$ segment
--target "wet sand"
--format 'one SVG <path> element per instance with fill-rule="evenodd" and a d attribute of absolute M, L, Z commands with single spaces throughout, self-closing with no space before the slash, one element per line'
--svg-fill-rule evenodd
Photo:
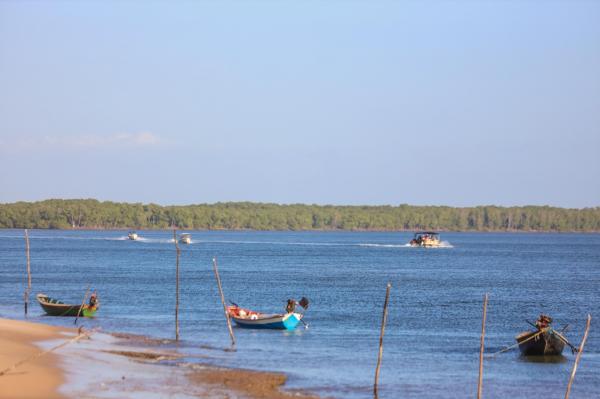
<path fill-rule="evenodd" d="M 89 338 L 82 339 L 22 365 L 0 377 L 0 399 L 44 398 L 48 399 L 87 398 L 142 398 L 146 399 L 167 397 L 188 398 L 269 399 L 316 399 L 317 397 L 302 392 L 282 391 L 286 378 L 285 374 L 221 368 L 195 363 L 178 362 L 184 355 L 163 347 L 167 341 L 138 336 L 104 334 L 97 332 Z M 0 371 L 20 361 L 64 342 L 76 336 L 77 330 L 15 320 L 0 319 Z"/>
<path fill-rule="evenodd" d="M 59 387 L 64 383 L 63 371 L 56 365 L 60 357 L 51 353 L 26 363 L 0 377 L 0 398 L 14 399 L 29 398 L 45 398 L 52 399 L 65 397 L 58 392 Z M 0 319 L 0 372 L 20 361 L 41 352 L 40 348 L 35 342 L 63 338 L 63 329 L 45 325 L 5 319 Z"/>
<path fill-rule="evenodd" d="M 316 399 L 319 397 L 300 392 L 288 392 L 279 390 L 284 386 L 286 379 L 286 375 L 279 373 L 268 373 L 249 370 L 233 369 L 224 369 L 208 368 L 206 369 L 197 371 L 190 375 L 190 380 L 194 382 L 228 389 L 250 398 L 265 399 Z"/>

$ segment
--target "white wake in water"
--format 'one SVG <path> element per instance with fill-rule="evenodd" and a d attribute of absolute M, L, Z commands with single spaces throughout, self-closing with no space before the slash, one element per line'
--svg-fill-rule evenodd
<path fill-rule="evenodd" d="M 413 245 L 408 244 L 408 243 L 404 245 L 405 247 L 416 248 L 435 249 L 445 249 L 454 248 L 453 244 L 452 246 L 448 241 L 442 241 L 439 246 L 431 247 L 411 246 Z"/>
<path fill-rule="evenodd" d="M 149 238 L 141 237 L 137 240 L 140 241 L 148 243 L 174 243 L 174 239 L 172 238 L 167 239 L 161 238 Z"/>
<path fill-rule="evenodd" d="M 410 245 L 408 244 L 383 244 L 365 243 L 361 243 L 356 245 L 363 247 L 371 247 L 390 248 L 403 248 L 410 247 Z"/>
<path fill-rule="evenodd" d="M 393 248 L 424 248 L 426 247 L 413 246 L 408 243 L 404 244 L 385 244 L 363 243 L 359 244 L 359 246 L 364 247 L 370 247 Z M 446 241 L 442 241 L 439 246 L 435 247 L 427 247 L 427 249 L 442 249 L 455 248 L 450 243 Z"/>
<path fill-rule="evenodd" d="M 356 244 L 342 243 L 308 242 L 304 242 L 268 241 L 252 241 L 230 240 L 207 240 L 204 242 L 211 243 L 215 243 L 238 244 L 254 244 L 277 245 L 283 245 L 306 246 L 350 246 Z"/>
<path fill-rule="evenodd" d="M 174 242 L 173 238 L 168 239 L 160 238 L 149 238 L 141 236 L 140 236 L 135 240 L 131 240 L 126 236 L 120 236 L 122 237 L 112 238 L 91 238 L 94 239 L 100 239 L 112 241 L 130 241 L 134 242 L 155 243 L 174 243 Z"/>
<path fill-rule="evenodd" d="M 309 242 L 287 241 L 263 241 L 251 240 L 247 241 L 239 240 L 225 240 L 203 239 L 199 241 L 194 240 L 189 244 L 235 244 L 260 245 L 306 246 L 341 247 L 351 247 L 380 248 L 412 248 L 411 244 L 392 244 L 368 243 L 336 242 Z M 66 240 L 93 240 L 116 241 L 135 241 L 147 244 L 174 244 L 174 238 L 155 238 L 140 236 L 135 240 L 130 240 L 127 235 L 115 237 L 105 237 L 63 236 L 31 235 L 29 239 Z M 448 242 L 444 240 L 438 248 L 455 248 Z M 22 239 L 20 236 L 4 236 L 7 238 Z"/>

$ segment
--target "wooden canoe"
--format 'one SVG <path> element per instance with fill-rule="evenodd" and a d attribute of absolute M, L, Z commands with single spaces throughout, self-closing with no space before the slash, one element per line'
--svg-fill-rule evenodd
<path fill-rule="evenodd" d="M 66 304 L 58 300 L 51 298 L 44 294 L 40 293 L 36 295 L 37 301 L 46 313 L 51 316 L 68 316 L 75 317 L 79 313 L 79 317 L 93 317 L 98 309 L 98 304 L 92 307 L 85 303 L 82 308 L 80 304 Z M 81 307 L 81 312 L 79 312 Z"/>
<path fill-rule="evenodd" d="M 562 354 L 565 344 L 559 337 L 554 334 L 551 328 L 546 331 L 533 338 L 534 335 L 539 333 L 539 331 L 526 331 L 521 333 L 516 336 L 516 339 L 519 344 L 519 348 L 524 356 L 557 356 Z"/>
<path fill-rule="evenodd" d="M 294 312 L 283 314 L 268 314 L 241 308 L 235 305 L 233 306 L 228 306 L 227 310 L 230 318 L 241 328 L 268 329 L 273 329 L 294 330 L 302 318 L 303 314 Z"/>

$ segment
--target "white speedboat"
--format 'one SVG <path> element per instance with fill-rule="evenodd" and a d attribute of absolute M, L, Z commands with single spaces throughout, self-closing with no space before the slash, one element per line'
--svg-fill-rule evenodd
<path fill-rule="evenodd" d="M 128 234 L 128 239 L 131 240 L 138 240 L 139 238 L 138 234 L 134 231 L 130 231 Z"/>
<path fill-rule="evenodd" d="M 185 233 L 183 234 L 181 234 L 179 238 L 179 243 L 186 244 L 191 244 L 192 240 L 191 239 L 191 234 Z"/>
<path fill-rule="evenodd" d="M 413 238 L 409 244 L 414 247 L 421 247 L 434 248 L 443 246 L 441 241 L 439 233 L 430 231 L 424 231 L 415 233 Z"/>

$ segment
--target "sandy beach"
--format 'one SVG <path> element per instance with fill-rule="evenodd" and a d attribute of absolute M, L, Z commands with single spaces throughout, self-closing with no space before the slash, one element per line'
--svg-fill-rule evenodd
<path fill-rule="evenodd" d="M 0 377 L 0 397 L 13 399 L 24 398 L 65 398 L 57 391 L 64 382 L 64 374 L 61 368 L 57 366 L 58 356 L 51 353 L 24 364 Z M 41 349 L 34 342 L 63 338 L 61 332 L 66 331 L 55 327 L 38 324 L 6 319 L 0 319 L 0 371 L 5 369 L 22 360 L 39 353 Z"/>
<path fill-rule="evenodd" d="M 209 398 L 312 399 L 317 397 L 300 392 L 286 392 L 281 390 L 286 380 L 285 374 L 221 368 L 196 363 L 192 364 L 176 361 L 183 356 L 172 350 L 161 349 L 161 341 L 143 337 L 118 334 L 113 335 L 96 332 L 89 337 L 66 345 L 55 351 L 26 362 L 0 376 L 0 399 L 36 398 L 159 398 L 163 397 L 194 398 Z M 78 334 L 76 329 L 61 328 L 35 323 L 0 318 L 0 372 L 21 361 L 73 339 Z"/>

